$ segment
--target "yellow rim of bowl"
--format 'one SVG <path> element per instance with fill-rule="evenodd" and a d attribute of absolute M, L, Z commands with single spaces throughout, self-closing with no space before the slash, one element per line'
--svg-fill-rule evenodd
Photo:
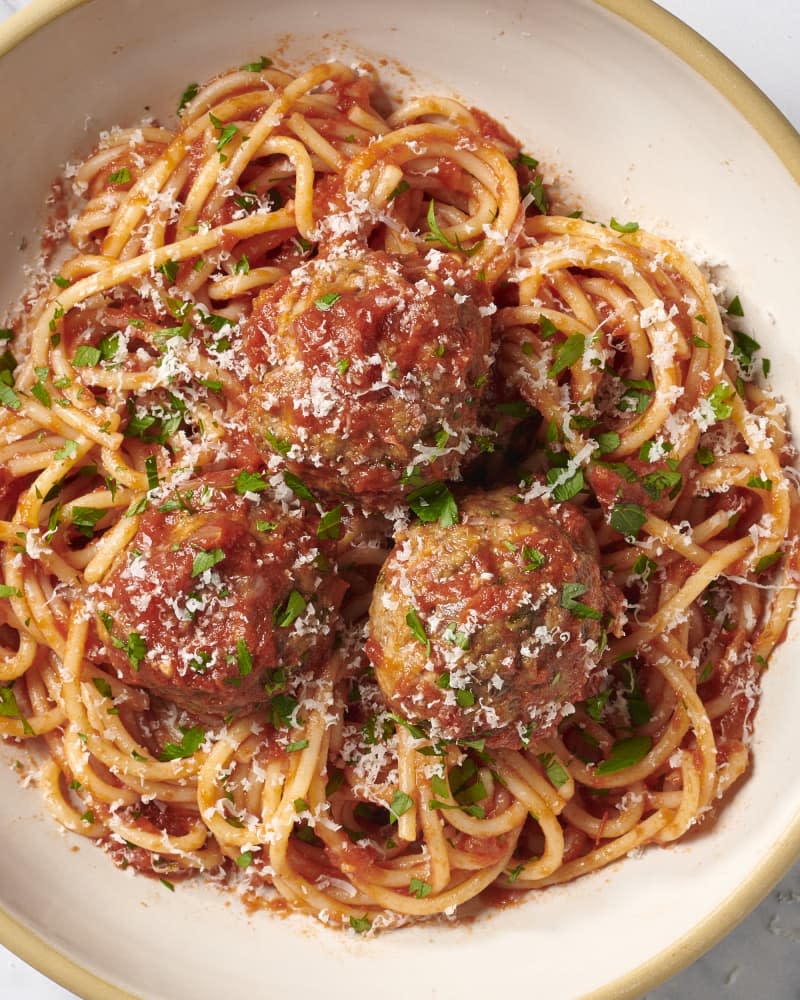
<path fill-rule="evenodd" d="M 732 62 L 695 31 L 651 0 L 593 0 L 596 4 L 629 22 L 666 47 L 711 83 L 734 106 L 772 148 L 794 179 L 800 183 L 800 135 L 766 96 Z M 693 929 L 648 961 L 618 979 L 586 995 L 583 1000 L 633 1000 L 687 966 L 719 941 L 759 903 L 800 856 L 800 811 L 768 858 L 749 873 L 745 881 Z M 0 909 L 0 941 L 23 960 L 68 989 L 89 1000 L 137 1000 L 132 994 L 113 986 L 76 964 Z M 67 11 L 90 0 L 31 0 L 29 5 L 0 24 L 0 56 Z"/>

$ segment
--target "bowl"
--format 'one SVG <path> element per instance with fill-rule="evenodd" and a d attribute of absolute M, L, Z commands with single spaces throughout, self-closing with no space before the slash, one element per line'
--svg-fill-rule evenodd
<path fill-rule="evenodd" d="M 0 107 L 0 170 L 5 192 L 0 202 L 0 247 L 7 263 L 0 276 L 0 303 L 19 296 L 44 218 L 44 200 L 59 165 L 90 150 L 98 131 L 151 114 L 169 119 L 185 84 L 264 53 L 299 67 L 333 57 L 379 61 L 394 93 L 449 92 L 488 111 L 509 127 L 595 218 L 625 217 L 674 239 L 719 267 L 719 279 L 741 297 L 750 325 L 772 357 L 775 388 L 791 403 L 800 388 L 800 358 L 794 342 L 797 233 L 800 229 L 800 138 L 759 92 L 716 51 L 654 4 L 640 0 L 499 0 L 490 8 L 473 0 L 408 1 L 398 10 L 360 0 L 328 4 L 299 0 L 290 5 L 228 0 L 223 13 L 209 0 L 172 0 L 165 10 L 143 0 L 37 0 L 0 29 L 0 92 L 15 96 Z M 636 997 L 707 950 L 755 905 L 800 854 L 800 755 L 794 707 L 800 702 L 800 673 L 791 667 L 800 641 L 794 624 L 765 677 L 753 746 L 753 770 L 709 831 L 664 850 L 648 850 L 575 883 L 533 895 L 523 903 L 454 927 L 421 925 L 368 940 L 326 930 L 308 918 L 246 911 L 238 899 L 208 886 L 185 884 L 172 894 L 157 883 L 120 872 L 99 850 L 60 833 L 45 812 L 37 790 L 22 787 L 10 767 L 0 767 L 0 940 L 45 973 L 84 997 L 205 998 L 224 992 L 342 996 L 377 988 L 383 997 L 474 995 L 478 990 L 536 991 L 548 997 Z"/>

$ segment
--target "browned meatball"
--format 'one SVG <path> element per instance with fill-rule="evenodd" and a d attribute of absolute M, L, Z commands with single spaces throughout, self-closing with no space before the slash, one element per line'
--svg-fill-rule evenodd
<path fill-rule="evenodd" d="M 596 692 L 603 678 L 599 665 L 605 629 L 616 626 L 623 598 L 601 574 L 596 543 L 584 515 L 568 503 L 552 506 L 540 499 L 521 503 L 509 489 L 469 497 L 461 505 L 461 522 L 446 529 L 436 524 L 418 524 L 397 535 L 395 549 L 382 568 L 371 606 L 367 650 L 387 702 L 396 712 L 415 722 L 431 721 L 432 733 L 451 739 L 488 737 L 490 746 L 517 746 L 551 733 L 576 702 Z"/>
<path fill-rule="evenodd" d="M 266 698 L 262 686 L 272 670 L 289 672 L 301 665 L 312 665 L 330 649 L 345 586 L 331 569 L 330 543 L 317 538 L 318 518 L 300 510 L 288 511 L 261 494 L 241 493 L 247 483 L 233 472 L 214 474 L 187 484 L 157 508 L 145 511 L 132 540 L 118 556 L 99 590 L 98 633 L 104 648 L 101 653 L 127 683 L 143 687 L 201 716 L 223 714 Z"/>
<path fill-rule="evenodd" d="M 427 258 L 396 256 L 350 246 L 345 255 L 336 256 L 334 250 L 298 268 L 259 297 L 245 331 L 245 345 L 253 366 L 264 373 L 252 390 L 248 411 L 251 431 L 266 457 L 279 452 L 288 467 L 318 493 L 359 500 L 363 506 L 390 507 L 411 488 L 436 480 L 456 478 L 478 428 L 477 407 L 489 365 L 491 297 L 485 283 L 469 277 L 454 256 L 431 251 Z"/>

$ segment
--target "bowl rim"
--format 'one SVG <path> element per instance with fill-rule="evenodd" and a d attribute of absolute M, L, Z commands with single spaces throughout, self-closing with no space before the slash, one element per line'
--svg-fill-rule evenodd
<path fill-rule="evenodd" d="M 594 4 L 623 19 L 671 51 L 702 76 L 731 103 L 768 144 L 796 182 L 800 183 L 800 134 L 776 106 L 732 61 L 692 28 L 651 0 L 590 0 Z M 721 940 L 760 902 L 800 856 L 800 810 L 768 856 L 754 867 L 734 891 L 686 934 L 634 969 L 584 996 L 582 1000 L 632 1000 L 681 971 Z M 0 905 L 0 943 L 44 975 L 87 1000 L 138 1000 L 135 996 L 83 968 L 10 915 Z M 91 0 L 29 0 L 29 4 L 0 23 L 0 58 L 44 26 Z"/>

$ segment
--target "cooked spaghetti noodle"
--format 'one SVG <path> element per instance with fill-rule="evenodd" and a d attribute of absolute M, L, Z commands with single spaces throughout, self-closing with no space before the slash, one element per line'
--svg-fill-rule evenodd
<path fill-rule="evenodd" d="M 185 93 L 177 132 L 152 124 L 110 132 L 71 177 L 84 202 L 67 227 L 70 246 L 10 322 L 0 394 L 3 573 L 0 733 L 43 750 L 39 782 L 51 812 L 66 829 L 99 841 L 117 861 L 170 881 L 199 873 L 361 931 L 455 910 L 487 889 L 532 890 L 587 874 L 647 844 L 669 844 L 703 820 L 749 766 L 748 745 L 761 674 L 785 630 L 795 601 L 798 508 L 784 408 L 762 381 L 759 345 L 737 323 L 738 298 L 723 319 L 705 276 L 676 246 L 637 227 L 551 214 L 537 162 L 487 115 L 449 99 L 421 96 L 392 112 L 371 69 L 327 62 L 294 78 L 262 59 Z M 591 529 L 593 547 L 574 550 L 598 578 L 591 604 L 588 577 L 556 579 L 556 558 L 507 537 L 497 543 L 525 581 L 543 573 L 556 623 L 516 653 L 548 665 L 551 692 L 533 713 L 500 718 L 515 678 L 501 664 L 477 697 L 477 675 L 436 667 L 438 653 L 468 665 L 492 613 L 447 623 L 435 598 L 438 544 L 470 560 L 476 543 L 475 495 L 515 511 L 529 511 L 547 544 L 569 545 L 541 526 L 540 509 Z M 383 663 L 394 641 L 403 669 L 417 656 L 439 690 L 452 727 L 418 697 L 396 700 Z M 399 634 L 386 613 L 397 607 L 391 572 L 423 543 L 431 556 L 401 593 Z M 557 696 L 569 642 L 580 655 L 572 698 Z M 379 315 L 383 340 L 370 342 L 368 309 Z"/>

